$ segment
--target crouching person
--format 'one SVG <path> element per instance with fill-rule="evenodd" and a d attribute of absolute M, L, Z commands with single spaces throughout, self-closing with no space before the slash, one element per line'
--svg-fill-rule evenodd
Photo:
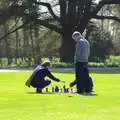
<path fill-rule="evenodd" d="M 57 78 L 51 74 L 51 73 L 48 68 L 50 66 L 50 62 L 48 61 L 49 62 L 44 62 L 44 63 L 36 67 L 34 71 L 30 77 L 26 82 L 25 85 L 29 87 L 31 86 L 35 88 L 37 88 L 36 91 L 36 93 L 42 93 L 42 89 L 47 86 L 51 84 L 51 81 L 49 80 L 45 80 L 45 78 L 46 76 L 57 82 L 64 82 L 66 81 L 62 81 Z"/>

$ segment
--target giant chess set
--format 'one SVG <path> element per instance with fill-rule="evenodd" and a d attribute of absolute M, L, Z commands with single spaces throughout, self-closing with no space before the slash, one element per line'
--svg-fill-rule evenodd
<path fill-rule="evenodd" d="M 63 87 L 64 88 L 60 88 L 57 86 L 51 88 L 53 89 L 49 90 L 50 89 L 46 88 L 46 93 L 49 92 L 55 93 L 53 92 L 60 93 L 75 93 L 77 91 L 75 89 L 71 88 L 66 88 L 65 84 Z"/>

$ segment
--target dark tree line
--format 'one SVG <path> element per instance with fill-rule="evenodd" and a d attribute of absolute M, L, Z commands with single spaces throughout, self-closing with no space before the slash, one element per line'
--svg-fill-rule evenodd
<path fill-rule="evenodd" d="M 104 6 L 109 5 L 113 5 L 120 4 L 120 0 L 100 0 L 99 3 L 96 3 L 95 0 L 60 0 L 44 2 L 43 0 L 38 0 L 40 1 L 34 0 L 7 0 L 7 7 L 4 7 L 0 9 L 0 23 L 1 25 L 5 23 L 10 19 L 14 17 L 18 17 L 22 18 L 22 24 L 18 26 L 17 27 L 16 29 L 9 31 L 6 35 L 1 38 L 2 39 L 6 37 L 10 34 L 15 32 L 19 29 L 23 28 L 26 29 L 25 25 L 26 26 L 30 27 L 31 26 L 37 26 L 35 30 L 36 31 L 35 35 L 40 34 L 37 32 L 41 25 L 49 29 L 58 33 L 62 36 L 61 45 L 59 52 L 60 52 L 60 60 L 66 62 L 70 62 L 73 60 L 75 44 L 74 41 L 71 36 L 74 31 L 77 30 L 81 32 L 82 33 L 86 30 L 87 32 L 88 27 L 91 22 L 92 19 L 101 20 L 107 19 L 112 20 L 119 22 L 120 22 L 120 19 L 116 16 L 107 15 L 102 15 L 99 13 Z M 59 8 L 58 14 L 57 12 L 52 8 L 55 6 Z M 44 12 L 43 7 L 47 9 Z M 36 48 L 37 50 L 37 45 Z"/>

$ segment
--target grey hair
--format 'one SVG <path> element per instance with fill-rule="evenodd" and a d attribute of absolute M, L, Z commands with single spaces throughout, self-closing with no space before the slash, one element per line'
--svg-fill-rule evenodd
<path fill-rule="evenodd" d="M 72 35 L 73 40 L 74 38 L 75 35 L 82 37 L 82 35 L 79 31 L 75 31 Z"/>

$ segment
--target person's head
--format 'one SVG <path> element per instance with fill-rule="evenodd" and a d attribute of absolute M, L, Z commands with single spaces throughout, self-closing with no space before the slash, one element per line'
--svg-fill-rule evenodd
<path fill-rule="evenodd" d="M 50 61 L 44 61 L 43 64 L 45 67 L 49 67 L 51 65 Z"/>
<path fill-rule="evenodd" d="M 79 31 L 75 31 L 72 35 L 72 37 L 74 40 L 78 40 L 81 36 L 82 37 L 81 33 Z"/>

